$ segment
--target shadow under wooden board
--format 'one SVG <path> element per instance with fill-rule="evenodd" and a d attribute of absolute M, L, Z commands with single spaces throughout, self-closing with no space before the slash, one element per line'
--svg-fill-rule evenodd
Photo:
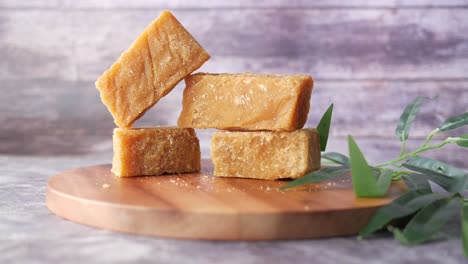
<path fill-rule="evenodd" d="M 351 179 L 348 175 L 330 181 L 282 191 L 277 190 L 287 181 L 269 181 L 249 179 L 213 177 L 212 172 L 212 163 L 208 160 L 202 160 L 202 173 L 125 178 L 117 178 L 110 173 L 110 165 L 100 165 L 80 168 L 61 173 L 50 178 L 47 187 L 47 206 L 54 213 L 66 219 L 91 226 L 135 234 L 185 239 L 230 240 L 258 240 L 301 239 L 353 235 L 366 225 L 377 209 L 386 204 L 406 190 L 404 184 L 393 184 L 386 198 L 356 198 L 353 193 Z"/>

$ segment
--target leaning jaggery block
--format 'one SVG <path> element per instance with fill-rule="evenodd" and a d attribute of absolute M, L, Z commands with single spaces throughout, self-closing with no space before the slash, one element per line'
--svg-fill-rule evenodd
<path fill-rule="evenodd" d="M 306 121 L 310 106 L 310 99 L 313 87 L 313 81 L 310 75 L 278 75 L 246 74 L 216 74 L 198 73 L 185 78 L 186 87 L 183 96 L 183 108 L 177 124 L 182 127 L 201 128 L 213 128 L 229 130 L 277 130 L 290 131 L 302 128 Z"/>
<path fill-rule="evenodd" d="M 303 129 L 290 132 L 281 131 L 219 132 L 214 133 L 211 142 L 211 158 L 214 165 L 214 176 L 250 178 L 272 180 L 284 178 L 298 178 L 309 172 L 320 168 L 320 160 L 321 156 L 320 151 L 319 136 L 316 129 Z"/>
<path fill-rule="evenodd" d="M 128 129 L 118 128 L 114 129 L 113 142 L 114 153 L 112 165 L 112 172 L 117 176 L 121 177 L 151 175 L 160 175 L 166 173 L 179 173 L 196 172 L 200 170 L 200 162 L 201 158 L 199 142 L 193 129 L 173 127 L 161 127 L 157 128 L 140 128 Z"/>
<path fill-rule="evenodd" d="M 117 126 L 122 127 L 128 127 L 164 96 L 172 90 L 178 82 L 198 68 L 209 59 L 209 55 L 169 11 L 164 11 L 157 19 L 153 21 L 111 67 L 100 76 L 96 82 L 96 86 L 100 93 L 101 99 L 111 113 Z"/>

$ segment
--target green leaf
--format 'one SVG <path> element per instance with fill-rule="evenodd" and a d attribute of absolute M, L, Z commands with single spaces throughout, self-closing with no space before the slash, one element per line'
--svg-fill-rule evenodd
<path fill-rule="evenodd" d="M 467 177 L 466 173 L 462 170 L 439 161 L 427 158 L 421 157 L 413 157 L 402 164 L 402 166 L 412 170 L 423 174 L 433 182 L 437 184 L 449 192 L 454 193 L 462 191 L 466 188 L 467 184 Z"/>
<path fill-rule="evenodd" d="M 348 166 L 338 166 L 334 167 L 331 167 L 323 168 L 319 170 L 311 172 L 302 177 L 295 180 L 281 187 L 280 190 L 283 190 L 307 184 L 320 182 L 331 179 L 335 177 L 341 176 L 345 174 L 345 173 L 349 173 L 350 169 Z"/>
<path fill-rule="evenodd" d="M 462 216 L 462 237 L 463 249 L 465 257 L 468 257 L 468 201 L 466 200 L 465 199 L 463 203 Z"/>
<path fill-rule="evenodd" d="M 409 175 L 403 175 L 402 177 L 405 183 L 410 190 L 424 190 L 431 191 L 431 187 L 428 181 L 424 175 L 417 173 L 413 173 Z"/>
<path fill-rule="evenodd" d="M 393 173 L 394 175 L 394 171 L 386 169 L 385 169 L 379 173 L 377 177 L 377 185 L 378 189 L 382 192 L 382 196 L 385 195 L 391 184 L 392 178 Z"/>
<path fill-rule="evenodd" d="M 321 118 L 318 125 L 317 126 L 317 130 L 319 134 L 320 140 L 321 151 L 325 151 L 326 149 L 329 134 L 329 130 L 330 128 L 332 115 L 333 109 L 333 104 L 331 104 Z"/>
<path fill-rule="evenodd" d="M 419 111 L 421 106 L 425 99 L 424 97 L 417 97 L 408 105 L 406 107 L 402 114 L 401 114 L 399 122 L 397 127 L 395 131 L 397 137 L 402 141 L 406 140 L 408 137 L 411 126 L 415 118 Z"/>
<path fill-rule="evenodd" d="M 422 157 L 412 157 L 403 164 L 403 166 L 412 169 L 419 169 L 422 173 L 426 172 L 431 173 L 436 173 L 443 174 L 450 177 L 460 177 L 466 174 L 464 171 L 460 169 L 447 164 L 440 161 L 428 158 Z"/>
<path fill-rule="evenodd" d="M 457 141 L 456 144 L 461 147 L 468 147 L 468 134 L 465 134 L 458 137 L 462 139 L 462 140 Z"/>
<path fill-rule="evenodd" d="M 457 213 L 457 209 L 459 209 L 460 203 L 458 197 L 450 197 L 436 200 L 423 208 L 413 217 L 403 230 L 396 228 L 390 228 L 389 230 L 393 232 L 396 239 L 400 241 L 402 244 L 409 245 L 414 245 L 426 242 L 434 238 L 435 236 L 451 217 Z"/>
<path fill-rule="evenodd" d="M 468 125 L 468 112 L 466 113 L 449 118 L 439 127 L 440 132 L 441 131 L 445 131 L 455 129 L 462 126 Z"/>
<path fill-rule="evenodd" d="M 351 172 L 354 191 L 357 197 L 380 197 L 384 196 L 388 188 L 384 189 L 385 186 L 387 186 L 386 181 L 391 181 L 391 177 L 392 173 L 389 174 L 389 178 L 387 173 L 381 173 L 382 179 L 378 181 L 374 175 L 372 169 L 368 164 L 363 155 L 361 151 L 354 140 L 352 136 L 348 136 L 349 153 L 351 168 Z"/>
<path fill-rule="evenodd" d="M 405 217 L 415 213 L 418 210 L 434 201 L 442 198 L 442 195 L 435 193 L 430 193 L 426 190 L 412 190 L 397 198 L 391 203 L 377 210 L 377 211 L 373 217 L 366 226 L 360 231 L 359 235 L 363 237 L 367 236 L 381 229 L 393 220 Z"/>
<path fill-rule="evenodd" d="M 349 158 L 346 156 L 342 154 L 335 152 L 326 152 L 328 153 L 323 153 L 321 157 L 325 159 L 329 160 L 335 163 L 347 166 L 349 166 Z"/>

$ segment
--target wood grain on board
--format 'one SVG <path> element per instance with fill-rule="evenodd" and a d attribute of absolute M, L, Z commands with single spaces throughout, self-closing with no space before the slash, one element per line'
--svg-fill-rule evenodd
<path fill-rule="evenodd" d="M 106 109 L 100 102 L 93 82 L 130 44 L 143 28 L 165 8 L 173 9 L 176 16 L 210 53 L 213 58 L 200 70 L 216 72 L 311 73 L 316 80 L 308 126 L 315 126 L 319 117 L 331 102 L 335 103 L 334 124 L 332 128 L 332 140 L 339 142 L 349 134 L 366 141 L 365 145 L 372 148 L 393 140 L 393 131 L 399 116 L 405 105 L 417 95 L 439 98 L 423 107 L 422 112 L 411 132 L 417 141 L 447 117 L 467 111 L 464 103 L 468 98 L 468 36 L 468 2 L 463 0 L 439 1 L 418 0 L 409 2 L 392 0 L 376 1 L 357 0 L 347 1 L 230 1 L 147 1 L 5 1 L 0 2 L 0 79 L 2 94 L 0 98 L 0 153 L 44 155 L 83 154 L 106 150 L 114 124 Z M 141 125 L 174 125 L 179 113 L 183 85 L 179 85 L 168 97 L 164 99 L 140 121 Z M 463 150 L 455 148 L 448 159 L 458 160 Z M 209 136 L 201 144 L 208 145 Z"/>
<path fill-rule="evenodd" d="M 360 199 L 355 197 L 349 175 L 325 182 L 280 192 L 278 188 L 284 185 L 286 181 L 272 181 L 232 178 L 221 178 L 210 175 L 212 168 L 209 161 L 203 160 L 202 173 L 196 173 L 143 177 L 117 178 L 110 173 L 110 165 L 101 165 L 82 168 L 58 174 L 49 180 L 47 190 L 47 206 L 54 213 L 69 220 L 97 227 L 131 233 L 164 237 L 224 240 L 267 240 L 311 238 L 354 235 L 365 226 L 377 208 L 386 204 L 405 191 L 405 185 L 394 184 L 385 198 Z"/>

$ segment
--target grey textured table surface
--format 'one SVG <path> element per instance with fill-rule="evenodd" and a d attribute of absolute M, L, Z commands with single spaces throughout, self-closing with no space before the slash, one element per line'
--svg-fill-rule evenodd
<path fill-rule="evenodd" d="M 45 204 L 45 194 L 47 179 L 56 173 L 77 167 L 109 162 L 110 158 L 107 153 L 84 156 L 50 157 L 0 156 L 0 263 L 176 263 L 321 263 L 361 263 L 365 262 L 378 263 L 465 263 L 457 234 L 461 230 L 455 223 L 446 228 L 445 235 L 450 239 L 412 248 L 403 247 L 386 235 L 374 239 L 359 241 L 354 237 L 313 240 L 261 242 L 229 242 L 189 241 L 144 237 L 117 233 L 84 226 L 63 220 L 49 212 Z"/>

